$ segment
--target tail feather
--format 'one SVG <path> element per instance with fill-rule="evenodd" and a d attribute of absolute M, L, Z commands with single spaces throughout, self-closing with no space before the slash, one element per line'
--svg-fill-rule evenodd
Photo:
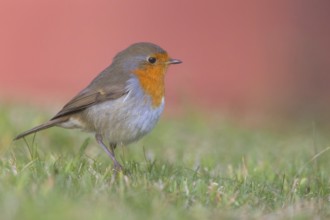
<path fill-rule="evenodd" d="M 35 127 L 20 134 L 16 136 L 13 140 L 17 140 L 21 138 L 31 134 L 34 133 L 38 132 L 38 131 L 42 130 L 55 126 L 60 123 L 67 121 L 67 118 L 65 117 L 59 117 L 61 118 L 54 119 Z"/>

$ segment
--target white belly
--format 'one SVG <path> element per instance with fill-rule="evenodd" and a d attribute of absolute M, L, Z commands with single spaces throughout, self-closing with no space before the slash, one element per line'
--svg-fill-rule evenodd
<path fill-rule="evenodd" d="M 161 104 L 158 108 L 154 108 L 149 104 L 150 100 L 137 101 L 126 96 L 116 100 L 107 101 L 91 107 L 86 110 L 86 118 L 92 125 L 91 130 L 102 135 L 108 142 L 128 144 L 139 139 L 143 136 L 151 131 L 158 121 L 164 108 L 164 98 Z"/>
<path fill-rule="evenodd" d="M 156 108 L 152 106 L 151 98 L 143 93 L 136 78 L 132 77 L 128 82 L 127 87 L 128 94 L 115 100 L 111 100 L 100 103 L 90 107 L 81 112 L 81 117 L 78 119 L 73 117 L 67 122 L 61 124 L 62 127 L 73 128 L 80 128 L 86 131 L 96 133 L 101 135 L 106 142 L 121 144 L 119 143 L 127 144 L 137 140 L 151 131 L 158 121 L 164 108 L 164 97 L 162 100 L 161 104 Z"/>

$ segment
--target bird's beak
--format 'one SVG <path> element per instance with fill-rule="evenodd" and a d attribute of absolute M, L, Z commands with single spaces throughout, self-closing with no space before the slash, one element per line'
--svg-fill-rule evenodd
<path fill-rule="evenodd" d="M 178 64 L 182 63 L 182 61 L 177 59 L 174 59 L 170 58 L 167 63 L 170 64 Z"/>

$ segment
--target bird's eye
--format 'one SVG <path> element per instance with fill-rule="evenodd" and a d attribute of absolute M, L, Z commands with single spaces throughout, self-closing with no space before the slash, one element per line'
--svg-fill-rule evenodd
<path fill-rule="evenodd" d="M 152 64 L 154 64 L 156 62 L 156 58 L 154 57 L 148 57 L 147 61 Z"/>

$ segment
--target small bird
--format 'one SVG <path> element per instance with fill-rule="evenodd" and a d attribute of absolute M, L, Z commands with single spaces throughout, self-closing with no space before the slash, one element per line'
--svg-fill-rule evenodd
<path fill-rule="evenodd" d="M 94 133 L 97 142 L 103 148 L 114 163 L 114 169 L 118 171 L 122 170 L 121 164 L 116 160 L 114 150 L 118 144 L 128 144 L 137 140 L 151 131 L 159 119 L 164 107 L 164 98 L 165 92 L 164 77 L 169 65 L 183 63 L 179 60 L 170 58 L 167 52 L 157 45 L 145 42 L 140 42 L 132 45 L 117 54 L 114 58 L 112 64 L 104 70 L 84 89 L 74 97 L 53 117 L 48 121 L 42 124 L 24 132 L 15 137 L 14 141 L 27 135 L 55 126 L 66 128 L 77 128 L 83 131 Z M 108 147 L 105 143 L 109 143 Z"/>

